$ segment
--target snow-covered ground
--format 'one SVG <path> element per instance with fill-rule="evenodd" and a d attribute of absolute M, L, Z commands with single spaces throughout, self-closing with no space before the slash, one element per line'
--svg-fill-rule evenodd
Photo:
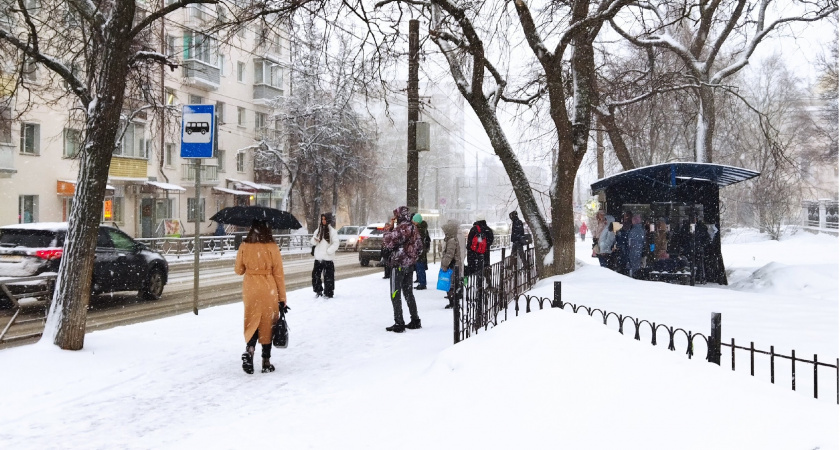
<path fill-rule="evenodd" d="M 495 449 L 838 449 L 838 414 L 833 373 L 820 378 L 820 400 L 810 399 L 811 366 L 797 366 L 797 392 L 790 390 L 790 363 L 777 361 L 775 386 L 761 370 L 754 378 L 742 370 L 750 359 L 739 354 L 737 372 L 730 371 L 727 354 L 721 367 L 704 362 L 701 354 L 689 361 L 679 343 L 675 352 L 668 351 L 660 335 L 658 347 L 618 333 L 583 314 L 548 309 L 523 315 L 453 346 L 451 315 L 439 290 L 416 291 L 423 328 L 398 335 L 383 331 L 393 321 L 385 280 L 375 275 L 338 281 L 334 300 L 315 299 L 308 289 L 290 292 L 291 347 L 273 350 L 276 373 L 245 375 L 238 360 L 243 348 L 241 304 L 222 306 L 161 320 L 90 333 L 81 352 L 64 352 L 44 343 L 0 351 L 0 448 L 151 448 L 422 449 L 490 448 Z M 634 281 L 597 267 L 586 243 L 577 244 L 583 266 L 574 273 L 541 282 L 533 292 L 551 298 L 554 281 L 562 281 L 562 299 L 708 334 L 710 312 L 722 312 L 724 339 L 786 353 L 793 348 L 805 359 L 818 352 L 821 360 L 833 363 L 838 354 L 838 238 L 800 234 L 773 243 L 748 230 L 727 234 L 723 253 L 732 285 L 693 287 Z M 436 279 L 436 266 L 429 271 L 430 287 Z"/>

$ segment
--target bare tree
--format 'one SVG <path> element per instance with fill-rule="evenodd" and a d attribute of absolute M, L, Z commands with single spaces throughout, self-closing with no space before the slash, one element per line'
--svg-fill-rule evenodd
<path fill-rule="evenodd" d="M 43 337 L 63 349 L 77 350 L 83 348 L 87 307 L 90 297 L 94 252 L 111 158 L 124 123 L 134 112 L 153 107 L 159 91 L 153 87 L 154 72 L 162 66 L 174 69 L 180 64 L 172 55 L 167 55 L 154 31 L 168 14 L 192 4 L 217 4 L 229 13 L 228 17 L 208 26 L 208 32 L 268 15 L 279 17 L 288 12 L 290 5 L 272 5 L 257 1 L 178 0 L 155 3 L 131 0 L 41 0 L 36 2 L 1 0 L 0 15 L 4 18 L 0 31 L 0 53 L 6 61 L 14 61 L 16 81 L 11 94 L 24 103 L 42 98 L 52 102 L 65 102 L 68 108 L 78 111 L 84 123 L 84 142 L 79 156 L 80 168 L 62 261 Z M 27 81 L 35 68 L 47 72 L 49 82 L 33 85 Z"/>
<path fill-rule="evenodd" d="M 627 40 L 640 47 L 662 48 L 674 53 L 680 60 L 686 83 L 690 83 L 697 100 L 694 158 L 696 162 L 713 162 L 713 138 L 716 126 L 715 90 L 724 87 L 723 83 L 746 66 L 759 44 L 778 29 L 797 23 L 815 22 L 830 16 L 837 11 L 836 0 L 794 1 L 790 8 L 783 8 L 774 0 L 716 0 L 695 2 L 684 0 L 658 5 L 639 3 L 637 8 L 626 8 L 627 15 L 611 22 L 612 27 Z"/>

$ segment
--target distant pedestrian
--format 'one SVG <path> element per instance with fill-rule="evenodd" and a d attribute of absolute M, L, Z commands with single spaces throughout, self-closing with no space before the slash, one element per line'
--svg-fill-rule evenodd
<path fill-rule="evenodd" d="M 631 223 L 632 225 L 628 233 L 627 256 L 627 274 L 631 277 L 638 278 L 640 273 L 641 263 L 645 245 L 645 232 L 642 223 L 642 217 L 638 214 L 632 215 Z"/>
<path fill-rule="evenodd" d="M 427 282 L 426 278 L 427 262 L 427 255 L 430 248 L 431 241 L 428 229 L 428 224 L 423 219 L 421 214 L 418 213 L 413 215 L 412 220 L 421 236 L 423 246 L 420 253 L 415 267 L 417 275 L 417 284 L 416 290 L 425 290 Z"/>
<path fill-rule="evenodd" d="M 490 250 L 494 240 L 494 235 L 492 229 L 488 226 L 484 217 L 479 216 L 477 221 L 473 225 L 469 232 L 466 243 L 468 268 L 467 269 L 467 275 L 483 272 L 490 267 Z"/>
<path fill-rule="evenodd" d="M 249 374 L 253 374 L 254 370 L 253 358 L 257 340 L 262 346 L 262 373 L 273 372 L 275 369 L 270 360 L 272 344 L 272 327 L 278 318 L 280 308 L 285 308 L 287 300 L 281 252 L 271 234 L 271 230 L 265 222 L 254 221 L 248 234 L 238 249 L 234 270 L 237 275 L 244 275 L 242 293 L 244 307 L 244 337 L 246 341 L 246 352 L 242 354 L 242 369 Z"/>
<path fill-rule="evenodd" d="M 579 229 L 581 240 L 585 242 L 585 237 L 588 230 L 585 220 L 584 222 L 583 220 Z"/>
<path fill-rule="evenodd" d="M 383 246 L 390 252 L 389 259 L 389 264 L 391 268 L 390 287 L 390 296 L 392 303 L 394 315 L 394 325 L 387 327 L 386 331 L 401 333 L 406 329 L 421 329 L 421 321 L 418 314 L 412 287 L 413 271 L 420 253 L 423 247 L 422 239 L 417 228 L 411 220 L 411 215 L 407 206 L 401 206 L 394 211 L 395 218 L 385 225 L 383 236 Z M 411 319 L 409 323 L 405 324 L 403 316 L 401 294 L 405 296 Z"/>
<path fill-rule="evenodd" d="M 606 219 L 606 214 L 604 210 L 599 210 L 596 214 L 595 220 L 591 227 L 593 240 L 593 252 L 592 256 L 594 257 L 598 255 L 600 251 L 599 240 L 604 230 L 611 221 L 609 223 Z"/>
<path fill-rule="evenodd" d="M 509 213 L 509 217 L 512 221 L 511 230 L 511 255 L 517 257 L 523 266 L 526 262 L 526 256 L 523 248 L 527 243 L 527 239 L 525 234 L 523 221 L 519 219 L 517 211 L 514 210 Z"/>
<path fill-rule="evenodd" d="M 446 296 L 450 303 L 444 308 L 452 308 L 458 300 L 460 296 L 460 289 L 463 285 L 460 278 L 461 269 L 463 264 L 463 258 L 460 245 L 457 238 L 458 224 L 453 221 L 448 221 L 442 228 L 444 235 L 444 247 L 441 259 L 441 268 L 444 270 L 452 269 L 450 288 Z"/>
<path fill-rule="evenodd" d="M 383 238 L 381 242 L 381 248 L 380 255 L 381 263 L 384 268 L 384 272 L 383 279 L 390 279 L 391 275 L 391 268 L 389 263 L 390 257 L 390 250 L 385 247 Z M 392 222 L 397 218 L 394 214 L 386 220 L 386 224 Z"/>
<path fill-rule="evenodd" d="M 337 232 L 335 228 L 335 219 L 332 213 L 326 212 L 320 216 L 320 224 L 310 243 L 314 246 L 313 254 L 315 258 L 314 265 L 312 272 L 312 286 L 317 298 L 323 295 L 327 299 L 333 298 L 334 293 L 335 277 L 334 256 L 340 244 Z M 322 272 L 323 274 L 323 286 L 322 283 Z"/>
<path fill-rule="evenodd" d="M 614 249 L 616 236 L 615 235 L 616 228 L 620 228 L 620 224 L 614 221 L 613 215 L 606 215 L 603 220 L 608 224 L 602 229 L 601 233 L 597 238 L 596 255 L 599 260 L 600 266 L 606 268 L 615 269 L 612 263 L 613 259 L 612 253 Z M 613 226 L 614 223 L 616 227 Z"/>

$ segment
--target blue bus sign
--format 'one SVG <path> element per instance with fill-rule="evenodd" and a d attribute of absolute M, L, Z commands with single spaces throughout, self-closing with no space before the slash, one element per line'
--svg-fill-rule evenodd
<path fill-rule="evenodd" d="M 182 116 L 181 147 L 180 158 L 213 158 L 213 151 L 215 111 L 215 105 L 183 105 Z"/>

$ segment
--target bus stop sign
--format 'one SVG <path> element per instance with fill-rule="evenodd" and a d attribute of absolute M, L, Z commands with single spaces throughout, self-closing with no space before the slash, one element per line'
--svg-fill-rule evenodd
<path fill-rule="evenodd" d="M 183 105 L 182 116 L 181 145 L 180 158 L 213 158 L 213 150 L 215 110 L 215 105 L 205 105 Z"/>

